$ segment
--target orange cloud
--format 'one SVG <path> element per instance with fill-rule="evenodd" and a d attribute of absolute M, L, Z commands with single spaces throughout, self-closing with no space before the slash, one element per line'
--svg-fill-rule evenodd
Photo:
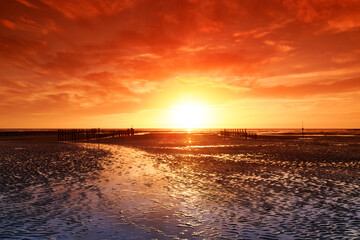
<path fill-rule="evenodd" d="M 12 22 L 8 20 L 4 19 L 0 21 L 2 22 L 1 23 L 6 27 L 11 29 L 15 29 L 16 27 L 15 23 Z"/>
<path fill-rule="evenodd" d="M 206 94 L 223 96 L 223 104 L 230 104 L 244 97 L 251 99 L 264 98 L 276 101 L 280 99 L 300 99 L 315 96 L 319 98 L 329 94 L 340 95 L 345 93 L 344 101 L 352 94 L 352 102 L 358 101 L 360 34 L 359 15 L 360 5 L 358 1 L 312 0 L 241 1 L 231 0 L 192 1 L 175 0 L 161 1 L 149 0 L 123 1 L 105 0 L 78 1 L 42 0 L 37 1 L 17 0 L 4 0 L 2 4 L 0 32 L 0 81 L 1 111 L 18 116 L 25 114 L 54 114 L 58 111 L 72 112 L 82 119 L 103 114 L 129 114 L 137 111 L 158 110 L 182 95 L 187 95 L 186 89 L 194 95 L 212 101 Z M 155 100 L 160 96 L 167 96 L 168 101 Z M 214 97 L 217 105 L 221 102 L 220 98 Z"/>

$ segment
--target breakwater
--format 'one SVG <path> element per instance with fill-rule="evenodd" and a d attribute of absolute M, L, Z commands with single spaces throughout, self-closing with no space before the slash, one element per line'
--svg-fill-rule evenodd
<path fill-rule="evenodd" d="M 51 135 L 56 133 L 56 131 L 47 131 L 49 130 L 44 131 L 38 130 L 40 131 L 34 130 L 25 130 L 23 131 L 15 130 L 13 131 L 0 131 L 0 137 L 19 136 L 28 136 L 45 135 Z"/>
<path fill-rule="evenodd" d="M 92 128 L 94 129 L 58 129 L 57 133 L 58 137 L 58 141 L 78 141 L 97 140 L 105 138 L 118 137 L 130 136 L 134 136 L 135 132 L 134 128 L 129 129 L 111 130 L 96 128 Z"/>
<path fill-rule="evenodd" d="M 257 139 L 257 133 L 251 133 L 246 130 L 248 129 L 225 129 L 220 131 L 220 135 L 224 137 L 234 138 L 251 139 Z"/>

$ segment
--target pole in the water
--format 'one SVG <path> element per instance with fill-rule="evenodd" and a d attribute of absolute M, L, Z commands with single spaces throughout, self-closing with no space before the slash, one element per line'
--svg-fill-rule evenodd
<path fill-rule="evenodd" d="M 302 120 L 302 138 L 304 138 L 304 122 Z"/>

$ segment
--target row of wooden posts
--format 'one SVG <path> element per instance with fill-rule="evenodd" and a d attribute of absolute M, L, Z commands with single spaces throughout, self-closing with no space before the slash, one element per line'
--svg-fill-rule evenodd
<path fill-rule="evenodd" d="M 22 136 L 39 135 L 51 135 L 55 133 L 54 131 L 0 131 L 0 136 Z"/>
<path fill-rule="evenodd" d="M 247 132 L 247 129 L 225 129 L 221 131 L 220 130 L 220 135 L 224 137 L 235 138 L 252 139 L 257 139 L 257 133 L 251 133 Z"/>
<path fill-rule="evenodd" d="M 99 128 L 95 128 L 91 129 L 58 129 L 58 141 L 72 141 L 93 140 L 97 140 L 105 138 L 116 137 L 130 136 L 134 136 L 135 132 L 134 128 L 129 129 L 115 130 L 102 130 Z"/>

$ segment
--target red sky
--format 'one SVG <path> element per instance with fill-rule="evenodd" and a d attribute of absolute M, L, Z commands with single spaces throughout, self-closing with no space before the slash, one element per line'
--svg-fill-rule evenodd
<path fill-rule="evenodd" d="M 207 115 L 203 127 L 301 127 L 301 122 L 305 121 L 305 127 L 323 127 L 360 128 L 360 1 L 350 0 L 243 0 L 187 0 L 120 0 L 0 0 L 0 128 L 47 127 L 128 127 L 132 124 L 136 127 L 176 127 L 169 116 L 173 108 L 183 102 L 195 103 L 206 109 Z"/>

